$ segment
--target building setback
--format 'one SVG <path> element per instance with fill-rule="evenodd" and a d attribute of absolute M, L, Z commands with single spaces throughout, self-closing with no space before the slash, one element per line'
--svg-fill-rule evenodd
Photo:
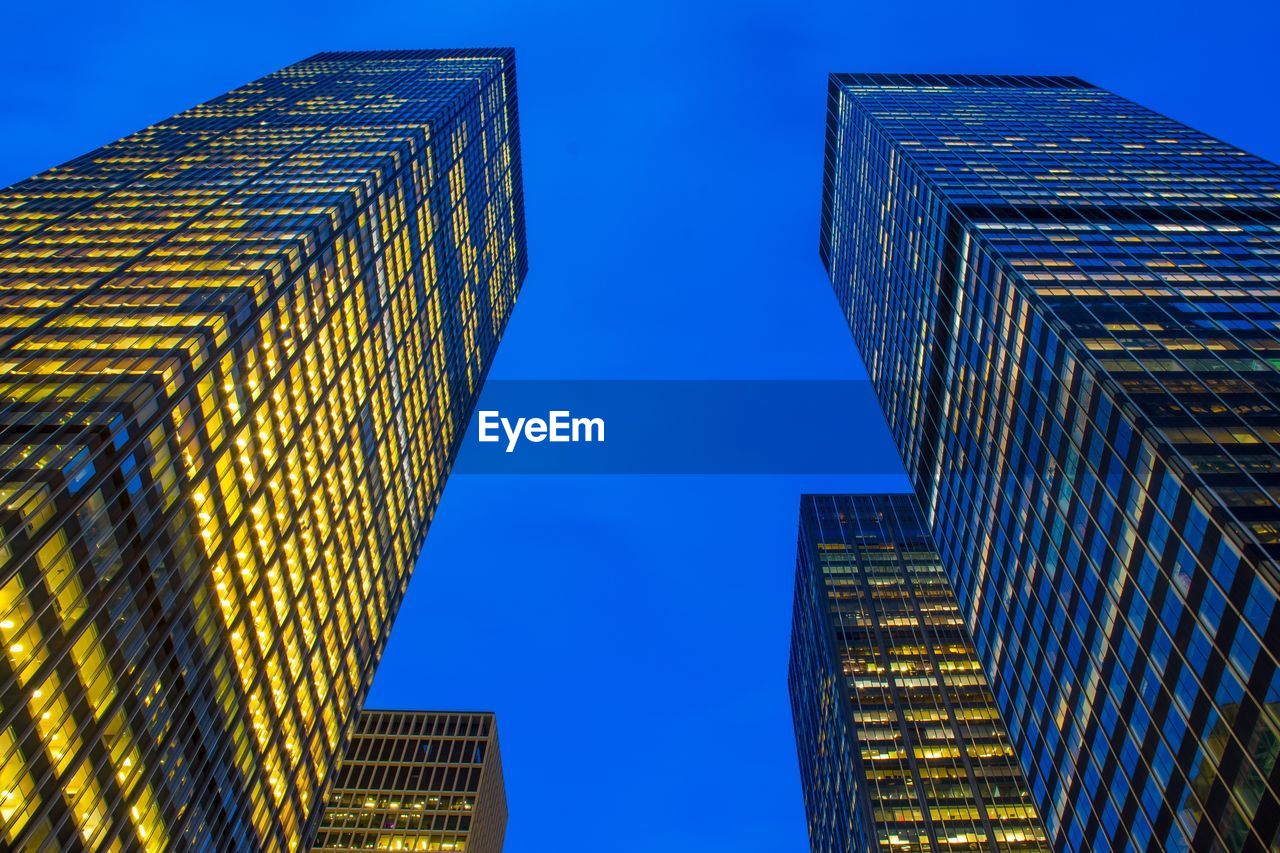
<path fill-rule="evenodd" d="M 822 853 L 858 850 L 1049 851 L 1045 833 L 915 496 L 893 495 L 807 495 L 802 497 L 789 681 L 811 848 Z"/>
<path fill-rule="evenodd" d="M 507 818 L 506 802 L 496 723 L 493 713 L 467 713 L 367 710 L 362 713 L 330 792 L 313 851 L 403 850 L 408 851 L 455 851 L 469 853 L 501 853 Z"/>
<path fill-rule="evenodd" d="M 1075 77 L 837 74 L 830 82 L 820 251 L 913 482 L 1053 844 L 1071 849 L 1196 849 L 1276 846 L 1280 827 L 1280 617 L 1276 613 L 1280 534 L 1280 168 Z"/>
<path fill-rule="evenodd" d="M 512 50 L 321 53 L 0 192 L 0 640 L 0 846 L 99 849 L 300 849 L 311 837 L 322 792 L 366 692 L 474 401 L 526 270 Z"/>

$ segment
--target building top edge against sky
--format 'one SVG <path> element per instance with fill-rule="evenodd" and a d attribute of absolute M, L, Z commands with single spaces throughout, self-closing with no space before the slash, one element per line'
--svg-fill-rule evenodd
<path fill-rule="evenodd" d="M 320 51 L 305 58 L 299 62 L 375 59 L 379 60 L 450 59 L 462 59 L 480 57 L 492 57 L 514 60 L 516 49 L 510 46 L 491 46 L 464 49 L 450 48 L 343 50 L 332 50 Z"/>
<path fill-rule="evenodd" d="M 1069 89 L 1074 88 L 1091 89 L 1098 88 L 1093 84 L 1072 75 L 1021 75 L 978 73 L 972 74 L 948 73 L 876 72 L 831 72 L 830 77 L 832 84 L 851 87 L 904 88 L 947 88 L 962 87 L 985 88 L 1001 87 L 1029 89 Z"/>
<path fill-rule="evenodd" d="M 902 155 L 922 169 L 921 177 L 935 184 L 949 201 L 971 218 L 1003 214 L 982 209 L 1012 204 L 1054 208 L 1131 206 L 1176 217 L 1179 208 L 1194 209 L 1200 216 L 1227 215 L 1248 220 L 1280 216 L 1280 166 L 1079 78 L 996 75 L 834 74 L 830 76 L 828 103 L 828 144 L 843 103 L 850 100 Z M 1028 185 L 1017 177 L 1039 180 L 1040 185 Z"/>

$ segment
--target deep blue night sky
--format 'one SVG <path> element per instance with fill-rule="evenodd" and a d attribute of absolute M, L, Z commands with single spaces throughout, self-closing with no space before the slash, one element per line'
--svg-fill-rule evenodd
<path fill-rule="evenodd" d="M 853 378 L 862 371 L 816 255 L 826 72 L 834 70 L 1059 73 L 1079 75 L 1274 160 L 1279 159 L 1280 11 L 1260 2 L 1225 4 L 1221 15 L 1178 2 L 815 3 L 804 0 L 691 4 L 658 0 L 638 4 L 465 2 L 118 2 L 8 2 L 0 13 L 0 186 L 19 179 L 321 49 L 511 45 L 517 47 L 530 272 L 492 374 L 506 378 Z M 903 478 L 468 476 L 451 479 L 370 698 L 371 706 L 494 709 L 499 719 L 510 810 L 507 851 L 789 850 L 806 847 L 785 679 L 798 492 L 902 488 Z M 884 428 L 879 412 L 869 410 L 848 436 Z"/>

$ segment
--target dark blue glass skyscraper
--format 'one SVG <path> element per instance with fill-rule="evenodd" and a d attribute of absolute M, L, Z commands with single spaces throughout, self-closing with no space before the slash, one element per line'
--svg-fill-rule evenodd
<path fill-rule="evenodd" d="M 1275 846 L 1280 824 L 1280 676 L 1277 672 L 1280 533 L 1280 168 L 1076 78 L 836 74 L 830 81 L 821 253 L 928 518 L 968 626 L 1053 842 L 1075 848 L 1196 849 Z"/>

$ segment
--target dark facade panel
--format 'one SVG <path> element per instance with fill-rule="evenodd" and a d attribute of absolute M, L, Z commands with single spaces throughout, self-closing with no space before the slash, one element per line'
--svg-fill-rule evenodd
<path fill-rule="evenodd" d="M 1277 844 L 1280 780 L 1280 617 L 1276 617 L 1280 539 L 1280 168 L 1102 89 L 1058 85 L 1008 87 L 958 80 L 944 86 L 887 84 L 832 76 L 823 216 L 824 260 L 925 511 L 1052 839 L 1071 848 L 1196 849 Z"/>
<path fill-rule="evenodd" d="M 513 52 L 448 50 L 325 54 L 297 63 L 0 192 L 0 692 L 0 848 L 47 844 L 64 849 L 298 849 L 311 837 L 321 793 L 364 696 L 473 404 L 526 271 Z"/>

